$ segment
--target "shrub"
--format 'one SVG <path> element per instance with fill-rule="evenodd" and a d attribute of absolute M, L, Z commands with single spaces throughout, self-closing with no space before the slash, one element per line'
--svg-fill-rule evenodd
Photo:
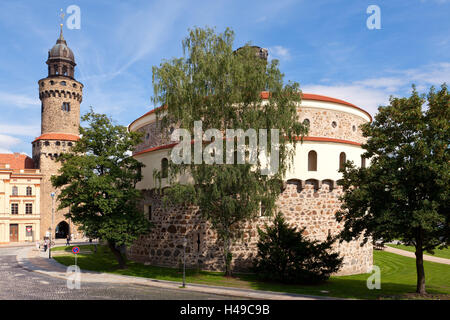
<path fill-rule="evenodd" d="M 267 280 L 273 280 L 290 283 L 303 284 L 311 284 L 321 282 L 327 280 L 331 274 L 339 270 L 342 264 L 342 258 L 336 253 L 331 253 L 331 247 L 335 240 L 328 236 L 327 240 L 323 242 L 315 241 L 310 241 L 304 238 L 302 234 L 305 228 L 298 231 L 296 227 L 289 227 L 281 213 L 278 213 L 274 220 L 273 226 L 265 225 L 265 231 L 258 228 L 259 237 L 257 257 L 254 262 L 254 271 L 261 277 Z"/>

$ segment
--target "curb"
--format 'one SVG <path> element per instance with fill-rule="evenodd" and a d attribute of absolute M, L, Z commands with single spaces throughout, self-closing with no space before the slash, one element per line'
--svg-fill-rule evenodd
<path fill-rule="evenodd" d="M 138 277 L 134 276 L 120 275 L 83 270 L 81 273 L 88 277 L 99 275 L 110 279 L 100 279 L 97 276 L 95 279 L 83 280 L 90 282 L 113 282 L 147 286 L 171 289 L 182 289 L 188 291 L 215 294 L 225 296 L 235 297 L 248 299 L 271 300 L 349 300 L 340 298 L 323 296 L 303 295 L 299 294 L 278 292 L 226 287 L 218 286 L 211 286 L 199 284 L 189 284 L 184 288 L 180 288 L 181 283 L 172 281 Z M 19 265 L 23 268 L 29 271 L 35 272 L 62 279 L 67 279 L 64 272 L 56 271 L 45 271 L 38 268 L 29 261 L 27 257 L 31 249 L 23 249 L 17 254 L 16 258 Z M 67 266 L 61 264 L 52 258 L 49 262 L 56 268 L 67 268 Z"/>

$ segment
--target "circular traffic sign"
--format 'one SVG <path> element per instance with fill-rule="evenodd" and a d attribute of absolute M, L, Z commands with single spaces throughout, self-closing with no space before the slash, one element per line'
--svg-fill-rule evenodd
<path fill-rule="evenodd" d="M 74 254 L 78 254 L 80 251 L 79 247 L 74 247 L 72 250 L 72 251 Z"/>

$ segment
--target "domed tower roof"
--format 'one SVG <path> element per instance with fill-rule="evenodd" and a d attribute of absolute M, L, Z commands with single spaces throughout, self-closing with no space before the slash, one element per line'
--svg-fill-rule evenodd
<path fill-rule="evenodd" d="M 62 24 L 59 38 L 57 40 L 55 45 L 49 50 L 47 63 L 49 67 L 49 76 L 59 75 L 66 76 L 73 78 L 74 76 L 74 68 L 76 65 L 74 56 L 73 52 L 67 45 L 67 43 L 63 36 Z"/>
<path fill-rule="evenodd" d="M 61 26 L 60 36 L 57 40 L 55 45 L 49 50 L 49 60 L 58 59 L 59 59 L 67 60 L 75 64 L 75 60 L 74 55 L 72 51 L 67 45 L 67 43 L 63 36 L 63 31 Z"/>

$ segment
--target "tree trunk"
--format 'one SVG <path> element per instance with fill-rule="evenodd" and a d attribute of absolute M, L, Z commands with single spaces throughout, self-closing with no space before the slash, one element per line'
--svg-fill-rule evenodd
<path fill-rule="evenodd" d="M 114 243 L 108 241 L 108 245 L 110 249 L 116 258 L 118 262 L 119 266 L 119 269 L 125 269 L 126 267 L 125 259 L 123 257 L 119 249 L 116 248 Z"/>
<path fill-rule="evenodd" d="M 231 276 L 232 274 L 231 266 L 232 256 L 230 249 L 230 241 L 229 237 L 226 237 L 224 240 L 224 249 L 225 267 L 225 276 Z"/>
<path fill-rule="evenodd" d="M 416 292 L 422 295 L 426 294 L 425 283 L 425 275 L 423 261 L 423 253 L 422 240 L 420 234 L 416 240 L 416 250 L 415 254 L 416 258 L 417 282 L 417 285 Z"/>

